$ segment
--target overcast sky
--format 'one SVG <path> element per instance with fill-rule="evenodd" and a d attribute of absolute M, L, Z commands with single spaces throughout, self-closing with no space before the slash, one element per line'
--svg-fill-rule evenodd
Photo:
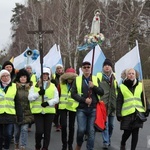
<path fill-rule="evenodd" d="M 15 3 L 20 3 L 24 4 L 25 2 L 25 0 L 0 0 L 0 50 L 2 50 L 5 46 L 6 48 L 8 44 L 9 45 L 11 41 L 10 35 L 11 31 L 10 29 L 11 27 L 10 20 L 13 14 L 12 10 L 15 6 Z"/>

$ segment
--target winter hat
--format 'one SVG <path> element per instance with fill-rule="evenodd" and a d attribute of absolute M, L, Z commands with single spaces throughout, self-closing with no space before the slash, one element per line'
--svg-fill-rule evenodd
<path fill-rule="evenodd" d="M 89 65 L 91 65 L 91 63 L 87 61 L 86 61 L 82 63 L 82 66 Z"/>
<path fill-rule="evenodd" d="M 48 73 L 49 75 L 49 79 L 51 76 L 51 72 L 50 68 L 45 68 L 47 67 L 43 68 L 43 73 Z"/>
<path fill-rule="evenodd" d="M 0 80 L 3 74 L 6 74 L 10 75 L 10 74 L 7 70 L 3 69 L 0 71 Z"/>
<path fill-rule="evenodd" d="M 27 65 L 26 64 L 25 69 L 30 68 L 32 69 L 32 66 L 31 65 Z"/>
<path fill-rule="evenodd" d="M 4 68 L 8 65 L 11 65 L 13 69 L 12 70 L 11 74 L 11 78 L 13 78 L 13 76 L 15 73 L 14 65 L 9 61 L 5 61 L 3 65 L 2 64 L 2 69 L 6 69 Z"/>
<path fill-rule="evenodd" d="M 66 69 L 65 73 L 60 76 L 60 81 L 61 83 L 65 83 L 67 79 L 68 80 L 69 79 L 74 80 L 78 75 L 76 73 L 75 69 L 71 68 L 67 68 L 69 69 Z"/>
<path fill-rule="evenodd" d="M 63 68 L 63 65 L 61 64 L 57 64 L 56 67 L 56 69 L 59 67 Z"/>
<path fill-rule="evenodd" d="M 67 73 L 76 73 L 75 69 L 71 68 L 69 68 L 64 72 Z"/>
<path fill-rule="evenodd" d="M 112 64 L 110 60 L 111 59 L 105 59 L 104 63 L 103 64 L 103 68 L 106 64 L 107 65 L 112 67 Z"/>
<path fill-rule="evenodd" d="M 14 67 L 14 65 L 9 61 L 5 61 L 2 67 L 2 69 L 5 69 L 5 66 L 10 65 L 11 65 L 13 69 Z"/>
<path fill-rule="evenodd" d="M 20 69 L 18 73 L 16 75 L 16 79 L 15 80 L 16 82 L 20 82 L 20 77 L 22 76 L 26 76 L 27 78 L 27 83 L 31 82 L 30 81 L 30 77 L 28 72 L 24 69 Z"/>

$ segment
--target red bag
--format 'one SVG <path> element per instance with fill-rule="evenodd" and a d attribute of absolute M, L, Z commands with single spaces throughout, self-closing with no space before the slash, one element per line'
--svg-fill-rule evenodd
<path fill-rule="evenodd" d="M 94 125 L 96 129 L 97 130 L 101 132 L 105 130 L 106 126 L 106 123 L 107 115 L 105 103 L 103 101 L 99 101 L 101 102 L 97 103 L 96 110 L 96 117 Z"/>

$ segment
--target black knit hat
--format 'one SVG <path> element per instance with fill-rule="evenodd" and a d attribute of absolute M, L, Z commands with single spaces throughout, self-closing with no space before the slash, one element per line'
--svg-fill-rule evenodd
<path fill-rule="evenodd" d="M 107 65 L 112 67 L 112 64 L 110 60 L 111 59 L 105 59 L 104 63 L 103 64 L 103 68 L 106 64 Z"/>
<path fill-rule="evenodd" d="M 10 73 L 11 75 L 11 79 L 14 77 L 15 73 L 15 69 L 13 63 L 9 61 L 5 61 L 3 65 L 2 64 L 2 69 L 6 69 L 4 68 L 8 65 L 11 65 L 12 67 L 12 72 Z"/>
<path fill-rule="evenodd" d="M 9 61 L 5 61 L 3 65 L 2 64 L 2 69 L 5 69 L 5 66 L 9 65 L 13 66 L 11 67 L 14 68 L 13 64 Z"/>
<path fill-rule="evenodd" d="M 30 81 L 30 76 L 28 72 L 24 69 L 20 69 L 18 73 L 16 75 L 16 80 L 14 81 L 19 82 L 20 82 L 20 77 L 22 76 L 26 76 L 27 78 L 27 83 L 31 82 Z"/>

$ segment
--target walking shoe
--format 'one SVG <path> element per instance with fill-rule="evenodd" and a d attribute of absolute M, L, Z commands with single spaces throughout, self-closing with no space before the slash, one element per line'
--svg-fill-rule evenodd
<path fill-rule="evenodd" d="M 75 150 L 81 150 L 81 146 L 76 145 Z"/>
<path fill-rule="evenodd" d="M 63 144 L 62 146 L 62 150 L 67 150 L 67 144 Z M 67 143 L 67 142 L 66 141 L 66 143 Z"/>
<path fill-rule="evenodd" d="M 68 148 L 68 150 L 73 150 L 73 149 L 72 145 L 69 145 Z"/>
<path fill-rule="evenodd" d="M 126 149 L 125 145 L 121 145 L 120 150 L 126 150 Z"/>
<path fill-rule="evenodd" d="M 56 128 L 56 132 L 62 131 L 61 130 L 61 126 L 57 126 Z"/>
<path fill-rule="evenodd" d="M 87 142 L 88 136 L 86 133 L 83 138 L 85 142 L 86 140 Z"/>
<path fill-rule="evenodd" d="M 25 150 L 25 147 L 23 146 L 21 146 L 19 150 Z"/>
<path fill-rule="evenodd" d="M 14 150 L 19 150 L 19 144 L 15 144 L 15 146 Z"/>
<path fill-rule="evenodd" d="M 28 132 L 31 132 L 31 128 L 28 128 Z"/>
<path fill-rule="evenodd" d="M 49 150 L 47 148 L 43 148 L 40 150 Z"/>
<path fill-rule="evenodd" d="M 103 149 L 108 149 L 108 145 L 104 143 L 103 145 Z"/>

